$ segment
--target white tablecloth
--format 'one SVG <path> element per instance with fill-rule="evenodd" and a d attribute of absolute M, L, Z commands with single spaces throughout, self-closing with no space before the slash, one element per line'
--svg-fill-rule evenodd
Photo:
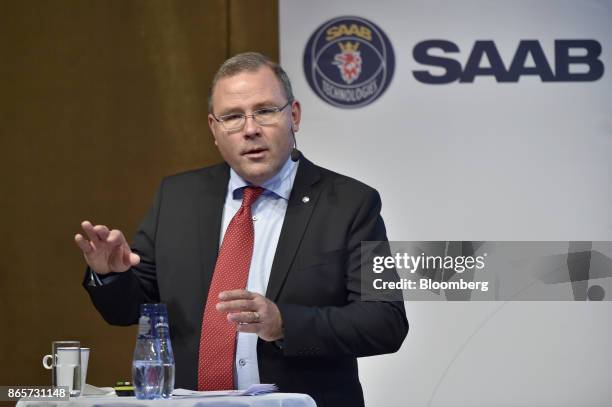
<path fill-rule="evenodd" d="M 128 406 L 133 407 L 137 406 L 146 407 L 316 407 L 316 404 L 310 396 L 304 394 L 288 393 L 272 393 L 267 395 L 232 397 L 209 397 L 187 398 L 179 398 L 152 400 L 138 400 L 134 397 L 100 396 L 89 396 L 72 398 L 68 401 L 56 402 L 45 402 L 19 401 L 16 407 L 39 407 L 52 405 L 60 407 L 115 407 Z"/>

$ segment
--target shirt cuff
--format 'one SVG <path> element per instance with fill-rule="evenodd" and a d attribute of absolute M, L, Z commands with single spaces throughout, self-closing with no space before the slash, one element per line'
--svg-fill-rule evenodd
<path fill-rule="evenodd" d="M 112 272 L 104 275 L 100 275 L 96 273 L 90 269 L 89 272 L 90 273 L 89 280 L 89 286 L 97 287 L 109 284 L 117 278 L 120 273 L 116 273 Z"/>

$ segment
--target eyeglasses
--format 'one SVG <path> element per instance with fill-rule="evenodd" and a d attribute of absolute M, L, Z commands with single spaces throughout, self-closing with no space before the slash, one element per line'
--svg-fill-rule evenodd
<path fill-rule="evenodd" d="M 281 115 L 282 110 L 291 104 L 289 100 L 283 107 L 269 107 L 260 109 L 255 111 L 250 115 L 246 115 L 243 113 L 233 113 L 217 117 L 213 114 L 213 118 L 223 126 L 226 131 L 239 131 L 244 127 L 247 118 L 252 117 L 254 121 L 260 125 L 271 125 L 277 123 Z"/>

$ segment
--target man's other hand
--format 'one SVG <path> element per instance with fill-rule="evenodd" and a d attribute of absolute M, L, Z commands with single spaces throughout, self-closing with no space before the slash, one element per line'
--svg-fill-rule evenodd
<path fill-rule="evenodd" d="M 216 306 L 217 311 L 227 313 L 227 320 L 237 324 L 237 331 L 242 332 L 255 333 L 262 339 L 266 341 L 275 341 L 283 338 L 282 324 L 282 320 L 280 312 L 276 304 L 265 297 L 257 293 L 250 292 L 246 290 L 232 290 L 219 293 L 219 301 Z"/>
<path fill-rule="evenodd" d="M 82 251 L 85 259 L 90 268 L 95 272 L 102 275 L 111 272 L 125 272 L 131 267 L 137 265 L 140 261 L 140 257 L 136 254 L 132 252 L 122 232 L 116 229 L 110 230 L 105 225 L 93 225 L 88 221 L 82 221 L 81 226 L 89 241 L 82 234 L 76 234 L 74 238 L 76 243 Z"/>

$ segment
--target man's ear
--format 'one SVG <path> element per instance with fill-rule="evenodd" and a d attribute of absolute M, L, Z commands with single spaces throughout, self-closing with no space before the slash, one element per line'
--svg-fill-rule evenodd
<path fill-rule="evenodd" d="M 217 137 L 215 125 L 216 121 L 212 114 L 208 114 L 208 123 L 211 133 L 213 137 L 215 146 L 218 146 L 217 139 Z"/>
<path fill-rule="evenodd" d="M 292 131 L 296 132 L 300 129 L 299 128 L 301 117 L 301 106 L 299 101 L 295 99 L 292 103 L 291 108 L 291 127 Z"/>

